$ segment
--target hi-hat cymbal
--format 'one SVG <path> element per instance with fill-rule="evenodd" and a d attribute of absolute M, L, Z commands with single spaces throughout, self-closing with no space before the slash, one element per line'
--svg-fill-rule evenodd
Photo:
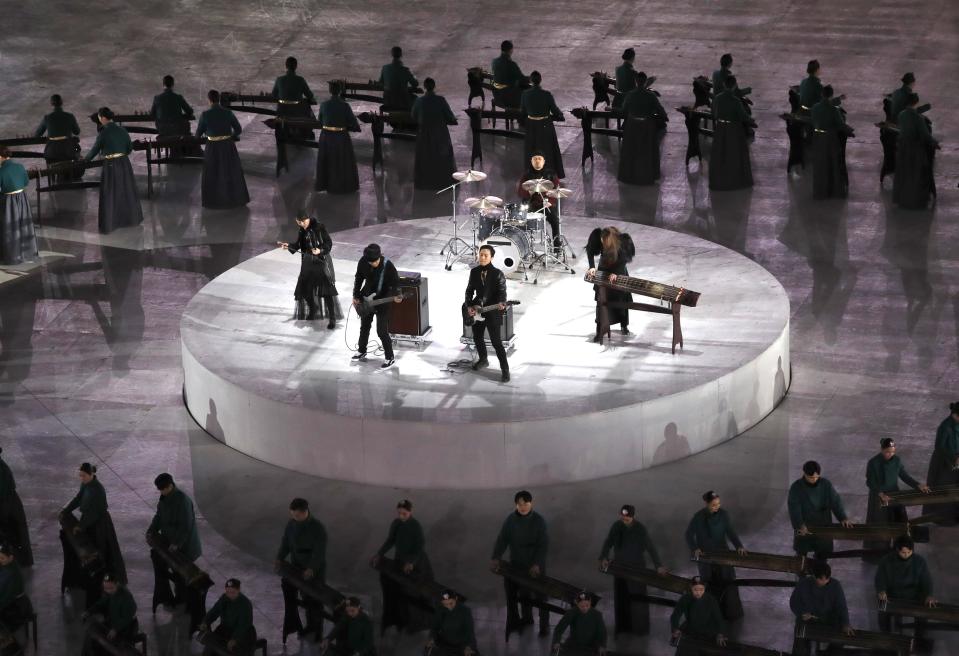
<path fill-rule="evenodd" d="M 464 202 L 467 206 L 473 209 L 488 209 L 498 207 L 502 205 L 503 201 L 501 198 L 493 196 L 485 196 L 480 198 L 469 198 Z"/>
<path fill-rule="evenodd" d="M 453 173 L 452 178 L 460 182 L 465 182 L 482 181 L 484 180 L 489 176 L 481 171 L 469 170 L 464 171 L 460 171 Z"/>
<path fill-rule="evenodd" d="M 569 198 L 573 193 L 571 189 L 560 187 L 547 191 L 547 196 L 551 198 L 560 198 L 562 199 Z"/>
<path fill-rule="evenodd" d="M 522 183 L 522 188 L 531 193 L 542 193 L 553 189 L 555 185 L 550 180 L 543 178 L 535 179 L 528 180 Z"/>

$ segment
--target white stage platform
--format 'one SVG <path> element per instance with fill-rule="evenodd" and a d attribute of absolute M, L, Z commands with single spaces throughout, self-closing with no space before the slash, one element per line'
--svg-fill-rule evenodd
<path fill-rule="evenodd" d="M 478 372 L 448 369 L 448 363 L 470 356 L 461 339 L 460 307 L 469 272 L 465 263 L 446 271 L 439 251 L 448 236 L 449 219 L 422 219 L 366 227 L 333 234 L 333 252 L 342 307 L 348 309 L 356 262 L 364 245 L 376 241 L 400 270 L 417 271 L 428 278 L 431 340 L 425 348 L 397 345 L 397 365 L 381 372 L 379 356 L 359 364 L 350 361 L 360 322 L 354 313 L 333 331 L 325 323 L 291 320 L 299 257 L 276 249 L 242 263 L 207 284 L 191 301 L 182 317 L 181 332 L 186 402 L 193 417 L 213 437 L 250 456 L 286 468 L 323 477 L 382 485 L 419 488 L 482 488 L 519 487 L 597 478 L 650 467 L 697 453 L 745 431 L 771 412 L 790 384 L 789 302 L 783 287 L 760 265 L 717 244 L 669 231 L 634 224 L 570 217 L 563 224 L 571 244 L 577 246 L 576 273 L 543 272 L 534 286 L 511 275 L 507 292 L 522 304 L 514 308 L 516 343 L 510 358 L 512 382 L 501 385 L 495 355 L 490 351 L 491 368 Z M 592 286 L 582 280 L 587 264 L 581 250 L 591 229 L 612 223 L 631 234 L 638 250 L 629 274 L 702 292 L 698 306 L 681 311 L 686 349 L 670 354 L 671 317 L 632 311 L 629 337 L 613 329 L 612 345 L 593 344 L 595 307 Z"/>

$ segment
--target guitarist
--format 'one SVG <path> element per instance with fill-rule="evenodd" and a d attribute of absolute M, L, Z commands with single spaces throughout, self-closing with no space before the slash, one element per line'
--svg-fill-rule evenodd
<path fill-rule="evenodd" d="M 362 296 L 374 295 L 374 300 L 393 296 L 398 304 L 403 298 L 397 295 L 399 277 L 394 264 L 382 255 L 381 247 L 373 242 L 364 249 L 363 254 L 357 265 L 353 291 L 353 306 L 360 306 Z M 365 361 L 369 335 L 375 313 L 377 327 L 377 335 L 384 351 L 384 362 L 380 369 L 390 368 L 395 362 L 389 330 L 389 320 L 392 304 L 384 303 L 376 307 L 374 312 L 362 317 L 357 353 L 351 359 L 355 361 Z"/>
<path fill-rule="evenodd" d="M 479 358 L 472 366 L 473 371 L 477 371 L 489 366 L 484 335 L 488 326 L 490 339 L 500 364 L 502 382 L 509 382 L 510 378 L 508 361 L 501 337 L 502 314 L 506 307 L 506 279 L 504 273 L 490 263 L 496 251 L 489 245 L 482 245 L 478 254 L 478 265 L 471 270 L 467 287 L 465 291 L 465 301 L 469 316 L 475 316 L 476 312 L 474 306 L 486 306 L 498 303 L 498 307 L 482 314 L 483 321 L 475 321 L 472 326 L 474 342 Z"/>

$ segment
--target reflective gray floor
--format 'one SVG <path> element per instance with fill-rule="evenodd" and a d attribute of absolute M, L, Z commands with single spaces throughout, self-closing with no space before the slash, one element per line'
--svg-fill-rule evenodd
<path fill-rule="evenodd" d="M 301 71 L 321 93 L 329 77 L 373 78 L 390 45 L 400 42 L 415 73 L 433 76 L 456 110 L 466 101 L 465 66 L 489 63 L 501 38 L 513 38 L 523 70 L 539 69 L 564 110 L 591 101 L 588 72 L 613 69 L 624 46 L 638 47 L 638 67 L 654 75 L 667 108 L 691 101 L 690 77 L 714 69 L 721 52 L 732 51 L 741 82 L 753 87 L 760 129 L 753 150 L 756 186 L 751 192 L 711 194 L 695 163 L 684 173 L 685 133 L 676 117 L 664 145 L 662 185 L 634 189 L 615 182 L 616 142 L 597 138 L 595 167 L 582 173 L 578 165 L 582 141 L 574 121 L 559 129 L 571 189 L 570 214 L 619 218 L 701 235 L 752 257 L 783 281 L 793 305 L 793 384 L 785 403 L 759 426 L 720 448 L 650 471 L 586 484 L 535 489 L 537 507 L 551 523 L 550 571 L 611 597 L 611 583 L 593 564 L 600 543 L 621 502 L 636 503 L 675 572 L 691 573 L 681 533 L 705 488 L 720 490 L 748 547 L 768 552 L 789 550 L 784 492 L 806 458 L 819 458 L 857 519 L 865 514 L 864 464 L 883 436 L 895 437 L 912 472 L 923 475 L 937 425 L 956 393 L 959 337 L 955 115 L 957 5 L 943 0 L 909 6 L 888 0 L 823 4 L 662 2 L 559 3 L 420 3 L 196 2 L 133 4 L 107 0 L 96 7 L 63 2 L 5 4 L 0 76 L 9 92 L 0 107 L 0 135 L 17 135 L 32 129 L 54 91 L 80 116 L 105 103 L 122 112 L 144 108 L 168 71 L 196 107 L 207 88 L 266 90 L 289 52 L 300 57 Z M 312 197 L 312 151 L 297 154 L 292 172 L 274 180 L 272 135 L 247 116 L 241 150 L 253 199 L 246 213 L 201 211 L 198 170 L 167 170 L 145 210 L 144 232 L 101 239 L 96 235 L 96 194 L 63 194 L 44 205 L 42 249 L 56 254 L 41 269 L 0 286 L 0 441 L 18 479 L 38 557 L 28 585 L 40 613 L 41 654 L 76 653 L 80 628 L 72 597 L 57 597 L 60 557 L 54 514 L 75 492 L 75 466 L 84 459 L 99 462 L 153 654 L 190 654 L 183 616 L 149 615 L 150 567 L 142 536 L 155 502 L 152 477 L 167 469 L 194 495 L 202 518 L 203 564 L 218 582 L 238 575 L 257 606 L 256 625 L 278 654 L 282 598 L 269 566 L 292 495 L 307 496 L 330 530 L 329 581 L 364 598 L 379 615 L 378 581 L 365 562 L 384 536 L 396 499 L 412 495 L 438 579 L 464 591 L 473 600 L 483 653 L 546 654 L 547 642 L 528 635 L 504 643 L 501 581 L 484 570 L 495 531 L 512 504 L 510 493 L 422 493 L 342 484 L 279 471 L 226 449 L 198 429 L 181 405 L 178 324 L 183 305 L 212 277 L 293 234 L 291 212 L 308 203 L 332 230 L 445 213 L 449 199 L 411 190 L 412 146 L 387 145 L 385 174 L 371 175 L 369 131 L 355 139 L 362 188 L 358 196 Z M 812 202 L 809 176 L 785 176 L 786 139 L 779 113 L 812 56 L 846 101 L 857 138 L 848 145 L 852 194 L 847 201 Z M 877 183 L 879 100 L 907 69 L 914 71 L 944 146 L 937 163 L 940 197 L 934 212 L 899 212 Z M 784 593 L 748 591 L 741 639 L 786 649 L 791 623 Z M 488 181 L 476 190 L 508 195 L 523 167 L 520 142 L 484 139 Z M 955 533 L 940 529 L 919 552 L 929 557 L 941 599 L 958 603 Z M 837 564 L 857 626 L 873 626 L 871 567 L 847 560 Z M 669 653 L 665 612 L 654 609 L 654 634 L 647 639 L 620 639 L 618 647 L 651 654 Z M 382 653 L 415 654 L 421 638 L 388 633 L 380 642 Z M 454 131 L 459 165 L 467 166 L 469 135 L 462 125 Z M 959 643 L 938 634 L 935 653 L 954 653 Z M 315 654 L 291 637 L 290 652 Z M 82 118 L 86 146 L 93 127 Z"/>

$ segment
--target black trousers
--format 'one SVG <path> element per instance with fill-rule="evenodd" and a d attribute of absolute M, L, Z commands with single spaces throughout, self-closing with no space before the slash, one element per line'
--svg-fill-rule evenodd
<path fill-rule="evenodd" d="M 558 248 L 561 244 L 559 237 L 559 227 L 558 212 L 552 208 L 547 208 L 545 212 L 546 221 L 547 221 L 552 231 L 553 241 L 553 245 Z"/>
<path fill-rule="evenodd" d="M 384 356 L 386 360 L 390 360 L 394 359 L 394 354 L 391 339 L 389 333 L 389 321 L 391 304 L 387 303 L 376 307 L 375 312 L 366 316 L 361 318 L 360 337 L 359 335 L 358 349 L 359 353 L 366 353 L 370 333 L 373 321 L 375 315 L 377 327 L 377 335 L 384 351 Z"/>
<path fill-rule="evenodd" d="M 315 632 L 318 640 L 323 637 L 323 618 L 321 605 L 316 601 L 302 595 L 296 587 L 283 578 L 280 583 L 284 601 L 284 618 L 282 635 L 285 644 L 287 635 L 300 631 Z M 303 625 L 299 612 L 299 606 L 301 602 L 305 609 L 306 621 L 306 626 Z"/>
<path fill-rule="evenodd" d="M 481 360 L 487 360 L 487 350 L 484 335 L 487 331 L 487 324 L 489 324 L 489 336 L 495 352 L 499 361 L 500 367 L 503 372 L 509 372 L 509 367 L 506 352 L 501 339 L 501 323 L 492 323 L 487 320 L 474 322 L 472 329 L 475 347 Z"/>
<path fill-rule="evenodd" d="M 546 601 L 541 596 L 522 589 L 509 579 L 504 579 L 507 607 L 507 622 L 512 626 L 516 626 L 521 622 L 532 624 L 532 606 L 528 600 Z M 544 608 L 538 608 L 540 628 L 549 627 L 549 611 Z"/>
<path fill-rule="evenodd" d="M 154 610 L 161 604 L 174 605 L 183 602 L 190 617 L 190 628 L 191 632 L 201 624 L 206 611 L 205 606 L 205 594 L 187 585 L 185 580 L 167 564 L 154 549 L 150 549 L 150 555 L 154 571 L 154 589 L 152 606 Z M 173 586 L 172 592 L 170 584 L 172 580 Z"/>

